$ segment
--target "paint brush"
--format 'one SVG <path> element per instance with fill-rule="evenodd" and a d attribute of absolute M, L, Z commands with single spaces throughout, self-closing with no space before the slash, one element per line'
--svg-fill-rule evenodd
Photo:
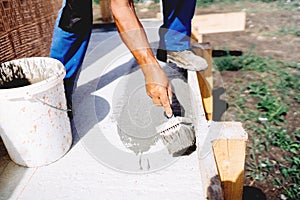
<path fill-rule="evenodd" d="M 191 119 L 189 118 L 176 116 L 176 118 L 173 113 L 171 117 L 168 117 L 164 112 L 165 116 L 169 119 L 165 123 L 157 127 L 156 128 L 158 134 L 159 134 L 162 141 L 167 148 L 169 153 L 173 154 L 177 153 L 194 145 L 195 141 L 195 132 L 193 124 Z"/>

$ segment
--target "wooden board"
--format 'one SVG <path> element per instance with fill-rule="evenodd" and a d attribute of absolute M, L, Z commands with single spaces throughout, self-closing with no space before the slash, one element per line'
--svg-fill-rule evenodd
<path fill-rule="evenodd" d="M 217 165 L 218 170 L 220 179 L 222 184 L 223 194 L 225 200 L 230 199 L 241 200 L 243 191 L 244 173 L 245 152 L 246 146 L 246 139 L 221 139 L 213 141 L 213 146 L 214 154 Z"/>
<path fill-rule="evenodd" d="M 212 92 L 213 84 L 212 63 L 212 48 L 210 44 L 208 43 L 192 43 L 192 49 L 196 54 L 196 55 L 200 56 L 205 59 L 208 64 L 208 69 L 204 71 L 200 72 L 197 72 L 197 76 L 201 94 L 204 108 L 207 120 L 213 120 L 213 97 Z"/>
<path fill-rule="evenodd" d="M 247 134 L 243 128 L 241 122 L 218 122 L 213 125 L 210 129 L 211 134 L 218 134 L 215 140 L 212 141 L 212 145 L 216 162 L 221 183 L 222 183 L 223 197 L 224 195 L 225 200 L 231 199 L 240 200 L 242 199 L 244 176 L 244 168 L 246 149 L 246 142 L 248 138 Z"/>
<path fill-rule="evenodd" d="M 243 31 L 245 28 L 246 16 L 246 12 L 233 12 L 231 13 L 220 13 L 216 14 L 196 15 L 194 16 L 192 22 L 193 31 L 191 32 L 197 32 L 197 34 L 205 34 L 220 33 L 224 32 Z"/>

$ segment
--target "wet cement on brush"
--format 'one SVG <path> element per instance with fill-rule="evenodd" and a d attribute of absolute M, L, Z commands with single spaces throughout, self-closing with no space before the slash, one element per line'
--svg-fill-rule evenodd
<path fill-rule="evenodd" d="M 16 65 L 12 63 L 7 63 L 9 64 L 1 64 L 0 71 L 0 89 L 8 89 L 22 87 L 27 86 L 31 84 L 29 80 L 26 77 L 21 67 Z"/>

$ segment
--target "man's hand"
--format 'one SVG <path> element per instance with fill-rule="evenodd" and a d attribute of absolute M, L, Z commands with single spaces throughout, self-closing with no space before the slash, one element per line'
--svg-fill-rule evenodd
<path fill-rule="evenodd" d="M 170 104 L 172 104 L 172 88 L 168 78 L 158 64 L 154 64 L 150 65 L 149 64 L 142 66 L 141 67 L 145 77 L 146 91 L 148 95 L 152 98 L 154 104 L 159 106 L 163 106 L 167 115 L 169 118 L 172 114 L 172 110 Z"/>

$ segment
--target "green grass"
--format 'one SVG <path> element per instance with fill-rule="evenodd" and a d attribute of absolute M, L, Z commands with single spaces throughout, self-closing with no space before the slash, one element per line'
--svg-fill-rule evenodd
<path fill-rule="evenodd" d="M 250 49 L 247 53 L 241 56 L 231 56 L 229 55 L 224 57 L 218 58 L 217 57 L 214 61 L 220 71 L 227 70 L 231 71 L 244 70 L 252 70 L 260 72 L 263 72 L 272 65 L 274 64 L 272 60 L 260 57 L 260 56 L 253 54 L 251 54 L 251 50 Z"/>
<path fill-rule="evenodd" d="M 288 35 L 297 36 L 295 37 L 300 37 L 300 28 L 296 27 L 289 28 L 285 27 L 283 27 L 281 28 L 275 32 L 271 33 L 265 33 L 264 36 L 273 37 L 278 37 Z"/>
<path fill-rule="evenodd" d="M 214 63 L 220 71 L 226 70 L 231 71 L 239 71 L 243 72 L 243 76 L 238 79 L 235 84 L 226 88 L 227 91 L 229 107 L 234 107 L 236 112 L 236 121 L 241 121 L 249 135 L 246 164 L 246 174 L 248 179 L 259 182 L 266 181 L 273 182 L 274 187 L 279 190 L 291 199 L 300 199 L 300 187 L 299 189 L 300 177 L 299 173 L 300 163 L 299 153 L 300 147 L 300 129 L 294 128 L 292 131 L 288 126 L 287 115 L 294 105 L 299 105 L 300 83 L 300 64 L 293 62 L 283 62 L 253 54 L 249 51 L 244 55 L 237 57 L 228 55 L 224 57 L 214 58 Z M 280 149 L 281 154 L 277 156 L 285 156 L 279 159 L 270 158 L 268 153 L 275 147 Z M 300 115 L 300 111 L 293 111 L 299 113 Z"/>
<path fill-rule="evenodd" d="M 278 35 L 289 35 L 287 34 L 297 36 L 299 37 L 300 35 L 300 28 L 282 28 L 278 31 Z"/>

